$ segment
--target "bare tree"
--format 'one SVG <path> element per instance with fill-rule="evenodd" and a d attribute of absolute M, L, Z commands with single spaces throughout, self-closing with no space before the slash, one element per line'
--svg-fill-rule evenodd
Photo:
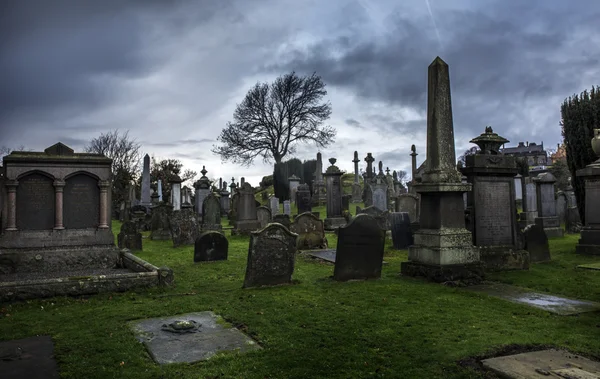
<path fill-rule="evenodd" d="M 118 129 L 110 132 L 104 133 L 97 137 L 91 140 L 89 145 L 85 147 L 85 152 L 92 153 L 103 154 L 113 160 L 112 165 L 112 171 L 114 175 L 120 170 L 129 173 L 133 178 L 138 171 L 141 159 L 140 144 L 134 140 L 129 138 L 128 131 L 121 134 Z"/>
<path fill-rule="evenodd" d="M 248 92 L 242 103 L 237 105 L 233 117 L 233 122 L 228 122 L 217 140 L 223 145 L 213 147 L 212 151 L 220 156 L 222 160 L 249 166 L 255 158 L 261 156 L 266 163 L 272 160 L 279 164 L 286 155 L 295 153 L 295 145 L 300 142 L 313 142 L 321 148 L 333 143 L 336 132 L 334 128 L 321 125 L 331 116 L 331 106 L 329 102 L 322 103 L 320 99 L 327 94 L 323 81 L 315 73 L 307 77 L 299 77 L 293 72 L 276 79 L 272 84 L 258 83 Z"/>
<path fill-rule="evenodd" d="M 467 156 L 476 154 L 479 150 L 480 149 L 476 146 L 474 146 L 468 149 L 458 158 L 457 167 L 460 168 L 464 167 L 466 162 L 466 158 Z"/>
<path fill-rule="evenodd" d="M 397 175 L 397 179 L 400 183 L 405 184 L 407 181 L 408 175 L 407 171 L 403 170 L 400 170 L 396 171 Z"/>
<path fill-rule="evenodd" d="M 12 149 L 4 145 L 0 146 L 0 167 L 2 167 L 3 163 L 3 157 L 10 154 L 13 151 L 24 151 L 26 150 L 24 145 L 21 145 L 17 148 L 16 149 Z M 31 151 L 31 150 L 32 149 L 28 150 Z"/>

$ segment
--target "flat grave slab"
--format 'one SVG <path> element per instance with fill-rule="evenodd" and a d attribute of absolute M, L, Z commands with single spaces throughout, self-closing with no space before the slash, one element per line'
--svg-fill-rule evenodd
<path fill-rule="evenodd" d="M 53 343 L 50 336 L 37 336 L 18 340 L 0 341 L 0 376 L 4 379 L 48 379 L 59 378 L 58 367 L 54 358 Z"/>
<path fill-rule="evenodd" d="M 133 321 L 129 323 L 139 342 L 143 343 L 154 361 L 159 364 L 180 363 L 191 363 L 208 359 L 218 353 L 226 351 L 234 351 L 243 352 L 260 349 L 260 345 L 237 329 L 226 325 L 222 318 L 209 311 L 183 314 L 174 316 Z"/>
<path fill-rule="evenodd" d="M 304 250 L 300 251 L 300 252 L 308 255 L 315 258 L 323 260 L 330 263 L 335 263 L 336 253 L 336 249 L 323 249 L 321 250 Z M 384 266 L 385 265 L 389 262 L 383 261 Z"/>
<path fill-rule="evenodd" d="M 581 379 L 600 379 L 600 362 L 593 361 L 584 357 L 573 354 L 563 350 L 552 349 L 544 350 L 513 355 L 486 359 L 482 361 L 484 367 L 504 377 L 517 379 L 554 378 Z"/>
<path fill-rule="evenodd" d="M 492 296 L 502 298 L 511 302 L 524 304 L 560 315 L 573 315 L 587 312 L 600 311 L 600 303 L 582 300 L 577 300 L 536 292 L 522 288 L 505 284 L 497 283 L 491 284 L 481 284 L 463 288 L 468 291 L 483 293 Z"/>
<path fill-rule="evenodd" d="M 600 262 L 596 263 L 592 263 L 588 264 L 578 265 L 577 268 L 595 270 L 600 270 Z"/>

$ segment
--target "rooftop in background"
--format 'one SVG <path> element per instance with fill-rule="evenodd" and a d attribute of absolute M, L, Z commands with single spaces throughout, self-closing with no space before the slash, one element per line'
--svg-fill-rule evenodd
<path fill-rule="evenodd" d="M 500 150 L 503 154 L 513 154 L 526 155 L 545 151 L 544 149 L 543 142 L 539 145 L 533 142 L 532 143 L 526 142 L 526 143 L 520 141 L 517 147 L 508 147 Z"/>

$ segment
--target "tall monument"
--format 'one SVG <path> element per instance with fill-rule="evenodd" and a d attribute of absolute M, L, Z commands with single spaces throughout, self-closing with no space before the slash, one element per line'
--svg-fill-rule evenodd
<path fill-rule="evenodd" d="M 422 182 L 414 184 L 414 189 L 421 196 L 420 205 L 420 229 L 414 233 L 414 245 L 409 247 L 408 262 L 401 262 L 401 273 L 410 276 L 424 276 L 435 282 L 455 281 L 459 280 L 471 283 L 480 282 L 483 278 L 483 267 L 480 261 L 479 249 L 473 246 L 472 235 L 465 227 L 463 193 L 470 191 L 472 186 L 468 183 L 461 183 L 461 174 L 457 171 L 456 166 L 449 73 L 449 66 L 437 56 L 428 69 L 427 138 L 426 164 L 422 176 Z"/>

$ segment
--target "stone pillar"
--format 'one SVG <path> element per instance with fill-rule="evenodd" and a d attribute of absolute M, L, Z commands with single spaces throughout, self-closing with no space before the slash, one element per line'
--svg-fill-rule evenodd
<path fill-rule="evenodd" d="M 583 254 L 600 255 L 600 212 L 598 211 L 600 208 L 600 158 L 583 169 L 577 170 L 576 176 L 584 178 L 585 182 L 585 196 L 584 225 L 581 231 L 581 237 L 576 247 L 576 253 Z M 600 129 L 594 129 L 595 136 L 592 140 L 592 148 L 598 157 L 600 157 Z"/>
<path fill-rule="evenodd" d="M 417 164 L 416 157 L 418 154 L 416 153 L 416 149 L 415 144 L 411 145 L 411 152 L 410 156 L 411 156 L 412 167 L 411 176 L 411 183 L 415 184 L 416 173 L 417 175 Z"/>
<path fill-rule="evenodd" d="M 157 185 L 157 189 L 158 201 L 161 202 L 163 201 L 162 182 L 160 179 L 159 179 L 158 178 Z"/>
<path fill-rule="evenodd" d="M 108 220 L 109 209 L 108 202 L 108 190 L 110 183 L 108 180 L 99 181 L 98 185 L 100 189 L 100 211 L 99 224 L 98 229 L 109 229 Z"/>
<path fill-rule="evenodd" d="M 170 178 L 171 188 L 171 204 L 173 207 L 173 211 L 179 211 L 181 208 L 181 185 L 182 181 L 180 177 L 178 175 L 174 175 L 174 176 Z"/>
<path fill-rule="evenodd" d="M 140 205 L 147 207 L 151 206 L 150 178 L 150 155 L 146 154 L 143 161 L 143 169 L 141 185 L 141 196 Z"/>
<path fill-rule="evenodd" d="M 327 195 L 327 217 L 324 221 L 324 227 L 328 230 L 334 230 L 346 224 L 346 220 L 343 216 L 342 203 L 342 196 L 341 177 L 343 174 L 335 164 L 336 160 L 335 158 L 330 158 L 329 161 L 332 165 L 327 168 L 325 175 L 324 173 Z"/>
<path fill-rule="evenodd" d="M 358 164 L 360 161 L 358 157 L 358 153 L 356 150 L 354 153 L 354 158 L 352 162 L 354 163 L 354 182 L 355 184 L 359 184 L 359 179 Z"/>
<path fill-rule="evenodd" d="M 8 195 L 7 193 L 7 226 L 5 230 L 10 231 L 17 231 L 16 216 L 16 195 L 18 184 L 18 180 L 8 180 L 5 185 L 7 188 Z"/>
<path fill-rule="evenodd" d="M 54 230 L 60 230 L 64 229 L 63 220 L 63 197 L 64 187 L 66 184 L 66 182 L 62 180 L 55 180 L 53 184 L 55 188 L 55 223 Z"/>

